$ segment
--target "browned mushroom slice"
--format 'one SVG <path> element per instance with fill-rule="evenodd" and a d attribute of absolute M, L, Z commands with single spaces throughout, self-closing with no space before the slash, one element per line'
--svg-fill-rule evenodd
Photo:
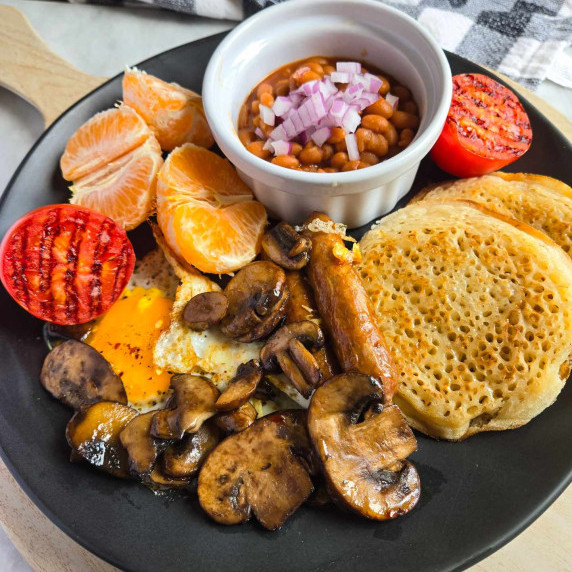
<path fill-rule="evenodd" d="M 206 459 L 219 442 L 221 433 L 217 427 L 207 422 L 195 433 L 187 435 L 180 441 L 169 446 L 160 458 L 160 465 L 161 471 L 166 477 L 177 479 L 190 479 L 195 476 Z"/>
<path fill-rule="evenodd" d="M 115 401 L 123 404 L 127 404 L 127 397 L 120 377 L 115 374 L 106 359 L 91 346 L 75 340 L 69 340 L 54 348 L 45 358 L 40 377 L 41 382 L 45 389 L 66 405 L 76 409 L 82 409 L 98 401 Z"/>
<path fill-rule="evenodd" d="M 289 270 L 297 270 L 302 268 L 309 262 L 309 255 L 311 248 L 311 241 L 307 238 L 302 236 L 291 226 L 285 222 L 280 222 L 264 235 L 262 241 L 262 249 L 269 259 L 278 265 Z"/>
<path fill-rule="evenodd" d="M 256 409 L 248 402 L 242 405 L 238 408 L 229 412 L 219 414 L 213 418 L 214 423 L 223 431 L 228 434 L 237 433 L 245 430 L 255 422 L 257 415 Z"/>
<path fill-rule="evenodd" d="M 148 476 L 144 481 L 145 484 L 151 488 L 156 489 L 182 488 L 188 486 L 191 480 L 190 478 L 175 478 L 164 474 L 160 466 L 156 465 Z"/>
<path fill-rule="evenodd" d="M 118 477 L 126 478 L 130 477 L 128 455 L 121 443 L 119 435 L 128 423 L 137 415 L 137 411 L 125 405 L 108 401 L 100 401 L 83 410 L 77 412 L 73 415 L 66 428 L 66 436 L 68 443 L 72 449 L 72 460 L 82 459 L 94 466 Z"/>
<path fill-rule="evenodd" d="M 309 350 L 316 350 L 324 346 L 324 339 L 321 329 L 313 322 L 307 320 L 283 326 L 268 340 L 262 349 L 260 355 L 263 367 L 268 371 L 282 371 L 302 396 L 308 398 L 321 379 L 321 371 L 315 358 Z"/>
<path fill-rule="evenodd" d="M 200 504 L 210 517 L 222 524 L 236 524 L 248 521 L 252 513 L 265 528 L 272 530 L 280 527 L 312 493 L 313 485 L 306 467 L 299 454 L 309 451 L 310 446 L 305 427 L 305 412 L 298 410 L 272 414 L 259 420 L 246 430 L 222 441 L 208 457 L 199 474 L 198 493 Z"/>
<path fill-rule="evenodd" d="M 234 378 L 230 380 L 228 388 L 221 394 L 216 403 L 217 410 L 222 411 L 230 411 L 236 409 L 248 401 L 255 392 L 259 383 L 262 378 L 262 369 L 258 360 L 251 360 L 248 362 L 240 365 Z"/>
<path fill-rule="evenodd" d="M 202 423 L 211 417 L 216 413 L 215 405 L 220 393 L 209 380 L 203 377 L 189 374 L 178 374 L 171 377 L 171 386 L 173 390 L 174 404 L 173 409 L 167 409 L 156 412 L 151 425 L 151 435 L 163 439 L 180 439 L 186 433 L 194 433 L 201 427 Z"/>
<path fill-rule="evenodd" d="M 121 443 L 127 452 L 129 459 L 129 470 L 132 475 L 142 477 L 150 473 L 161 450 L 167 446 L 167 442 L 156 439 L 151 436 L 150 431 L 151 425 L 155 412 L 153 411 L 147 413 L 138 415 L 131 420 L 121 432 L 119 436 Z"/>
<path fill-rule="evenodd" d="M 222 292 L 210 291 L 201 293 L 196 295 L 187 302 L 183 312 L 183 319 L 192 330 L 199 331 L 206 330 L 221 321 L 226 314 L 228 306 L 228 300 Z"/>
<path fill-rule="evenodd" d="M 229 303 L 227 314 L 221 323 L 221 331 L 226 335 L 242 342 L 250 342 L 263 338 L 271 333 L 285 314 L 285 306 L 288 296 L 285 273 L 280 267 L 269 261 L 259 261 L 250 264 L 243 268 L 230 280 L 224 291 Z"/>
<path fill-rule="evenodd" d="M 419 477 L 414 465 L 404 460 L 417 449 L 416 439 L 396 405 L 383 405 L 383 389 L 379 381 L 366 375 L 356 373 L 335 376 L 318 388 L 313 395 L 308 414 L 308 428 L 311 438 L 323 464 L 325 475 L 329 489 L 351 509 L 371 519 L 384 520 L 395 518 L 410 511 L 416 504 L 420 495 Z"/>

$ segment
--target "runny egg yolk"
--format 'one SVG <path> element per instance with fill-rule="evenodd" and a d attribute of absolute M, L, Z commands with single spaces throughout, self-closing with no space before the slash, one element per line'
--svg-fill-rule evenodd
<path fill-rule="evenodd" d="M 160 289 L 153 287 L 148 289 L 136 287 L 131 290 L 126 289 L 120 298 L 95 324 L 84 341 L 100 352 L 111 365 L 113 369 L 122 379 L 129 403 L 135 406 L 145 407 L 151 405 L 153 400 L 161 399 L 169 388 L 170 376 L 167 372 L 159 370 L 153 362 L 153 349 L 161 332 L 169 326 L 169 316 L 173 303 Z"/>

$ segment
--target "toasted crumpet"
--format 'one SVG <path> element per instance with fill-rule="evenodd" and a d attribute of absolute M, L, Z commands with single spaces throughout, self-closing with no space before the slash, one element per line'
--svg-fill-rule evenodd
<path fill-rule="evenodd" d="M 543 232 L 474 203 L 442 200 L 418 202 L 385 217 L 368 232 L 359 243 L 364 257 L 359 270 L 365 288 L 372 300 L 377 318 L 401 374 L 396 402 L 413 427 L 435 437 L 456 440 L 484 431 L 511 429 L 523 425 L 553 403 L 564 385 L 570 372 L 570 354 L 572 346 L 572 260 Z"/>
<path fill-rule="evenodd" d="M 192 143 L 205 147 L 213 146 L 214 141 L 203 110 L 202 99 L 199 95 L 174 83 L 168 83 L 143 71 L 128 68 L 125 72 L 122 85 L 124 102 L 136 110 L 155 133 L 162 149 L 169 151 L 185 143 Z"/>
<path fill-rule="evenodd" d="M 64 153 L 61 158 L 60 164 L 63 176 L 68 181 L 74 181 L 106 165 L 144 143 L 153 134 L 142 118 L 132 108 L 125 106 L 121 106 L 98 113 L 81 126 L 68 140 Z"/>
<path fill-rule="evenodd" d="M 171 249 L 180 257 L 203 272 L 212 273 L 228 273 L 239 269 L 254 259 L 259 251 L 261 240 L 267 221 L 265 207 L 253 198 L 251 191 L 239 177 L 230 163 L 214 153 L 192 144 L 186 144 L 171 153 L 159 173 L 157 187 L 157 212 L 159 225 Z"/>
<path fill-rule="evenodd" d="M 108 165 L 82 178 L 69 188 L 74 195 L 69 199 L 71 203 L 87 207 L 102 213 L 120 223 L 123 228 L 130 230 L 138 226 L 153 212 L 156 183 L 156 176 L 163 162 L 159 145 L 153 136 L 147 140 L 144 144 L 112 162 Z"/>
<path fill-rule="evenodd" d="M 502 215 L 522 221 L 543 232 L 555 241 L 566 252 L 572 256 L 572 189 L 565 184 L 549 177 L 520 173 L 503 173 L 499 172 L 479 177 L 452 181 L 422 190 L 414 200 L 432 201 L 455 200 L 472 201 Z"/>

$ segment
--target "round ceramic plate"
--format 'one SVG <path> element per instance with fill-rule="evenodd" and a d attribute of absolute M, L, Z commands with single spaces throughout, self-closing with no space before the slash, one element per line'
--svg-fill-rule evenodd
<path fill-rule="evenodd" d="M 2 313 L 0 320 L 0 443 L 2 456 L 22 487 L 52 521 L 89 550 L 118 567 L 139 572 L 163 570 L 216 570 L 220 572 L 244 570 L 392 570 L 460 570 L 498 549 L 539 516 L 569 483 L 572 470 L 572 387 L 565 388 L 556 403 L 522 429 L 477 435 L 462 443 L 440 442 L 418 435 L 419 449 L 412 457 L 422 480 L 422 498 L 412 514 L 386 523 L 371 522 L 332 507 L 321 509 L 302 508 L 277 532 L 266 532 L 255 522 L 229 528 L 215 524 L 201 510 L 195 497 L 157 496 L 138 483 L 115 479 L 81 464 L 70 464 L 64 431 L 71 412 L 48 395 L 39 384 L 39 373 L 47 350 L 42 341 L 42 323 L 23 311 L 2 288 L 0 294 Z M 59 168 L 59 160 L 69 136 L 92 115 L 113 105 L 121 96 L 121 76 L 108 81 L 65 113 L 40 139 L 18 169 L 7 190 L 0 209 L 0 236 L 18 216 L 38 206 L 67 201 L 69 194 Z M 512 166 L 512 170 L 546 174 L 572 184 L 571 146 L 534 108 L 523 101 L 532 122 L 534 140 L 530 151 Z M 204 69 L 222 34 L 168 51 L 141 64 L 141 69 L 200 92 Z M 422 164 L 412 193 L 427 183 L 448 178 L 427 159 Z M 453 73 L 485 72 L 481 67 L 453 55 L 448 55 Z M 139 254 L 152 247 L 152 237 L 145 227 L 131 234 Z"/>

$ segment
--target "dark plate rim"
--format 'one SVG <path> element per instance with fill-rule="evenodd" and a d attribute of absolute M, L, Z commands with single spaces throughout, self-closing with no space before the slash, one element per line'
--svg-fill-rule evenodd
<path fill-rule="evenodd" d="M 105 553 L 103 548 L 94 545 L 91 541 L 76 534 L 70 527 L 52 512 L 36 494 L 17 470 L 9 456 L 0 443 L 0 456 L 16 481 L 26 494 L 48 519 L 69 537 L 85 549 L 109 564 L 126 571 L 133 569 L 110 556 Z M 572 468 L 543 502 L 523 520 L 492 544 L 466 559 L 450 570 L 464 570 L 481 561 L 507 544 L 525 530 L 547 510 L 572 482 Z M 0 199 L 0 209 L 2 209 L 5 201 L 20 173 L 43 140 L 49 135 L 53 127 L 65 116 L 84 101 L 121 76 L 124 72 L 120 72 L 84 96 L 63 112 L 40 136 L 22 160 L 10 179 Z M 535 106 L 517 89 L 518 98 L 527 106 L 533 108 L 541 115 L 545 124 L 562 143 L 572 152 L 572 144 L 558 128 Z M 144 60 L 134 65 L 144 67 L 146 63 L 176 51 L 182 47 L 190 44 L 197 45 L 210 42 L 215 38 L 223 38 L 229 31 L 225 31 L 174 47 Z M 512 90 L 515 89 L 493 71 L 489 70 L 478 64 L 451 52 L 444 50 L 448 59 L 452 56 L 468 64 L 482 68 L 482 72 Z"/>

